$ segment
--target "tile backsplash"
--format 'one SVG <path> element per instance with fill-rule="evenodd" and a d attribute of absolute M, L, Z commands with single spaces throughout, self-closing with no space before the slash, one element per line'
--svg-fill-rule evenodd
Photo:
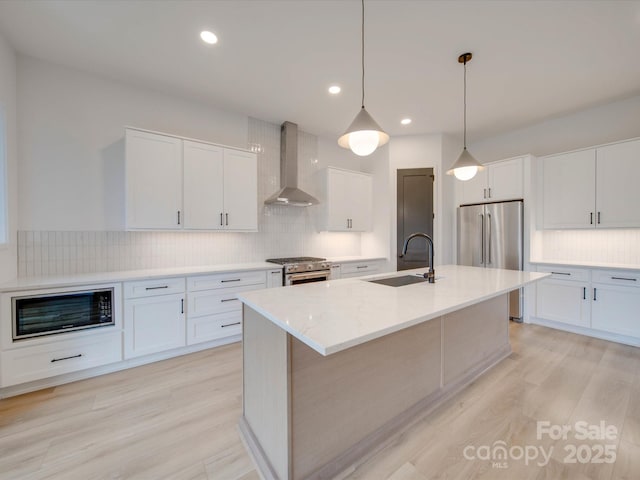
<path fill-rule="evenodd" d="M 601 230 L 561 230 L 556 231 L 548 230 L 542 231 L 541 239 L 542 261 L 560 261 L 606 263 L 640 265 L 640 229 L 605 229 Z"/>
<path fill-rule="evenodd" d="M 58 231 L 18 231 L 18 276 L 31 276 L 82 273 L 263 261 L 267 258 L 304 255 L 327 256 L 360 255 L 360 233 L 317 233 L 316 224 L 317 207 L 307 208 L 262 205 L 263 201 L 279 187 L 280 157 L 280 126 L 255 119 L 249 119 L 248 147 L 258 152 L 259 233 L 204 232 Z M 327 163 L 318 157 L 317 137 L 299 131 L 299 184 L 311 194 L 316 194 L 314 176 L 318 170 L 326 167 Z"/>

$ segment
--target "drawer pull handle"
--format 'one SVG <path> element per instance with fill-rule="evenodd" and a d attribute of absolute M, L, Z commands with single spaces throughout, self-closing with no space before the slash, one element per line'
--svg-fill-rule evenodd
<path fill-rule="evenodd" d="M 145 290 L 152 290 L 163 289 L 167 289 L 170 287 L 167 285 L 163 285 L 165 286 L 148 287 L 145 288 Z"/>
<path fill-rule="evenodd" d="M 184 314 L 184 298 L 182 298 L 181 301 L 181 314 Z"/>
<path fill-rule="evenodd" d="M 227 324 L 222 325 L 221 328 L 229 327 L 231 326 L 240 325 L 241 322 L 239 320 L 238 322 Z"/>
<path fill-rule="evenodd" d="M 563 272 L 558 272 L 552 271 L 551 273 L 555 275 L 562 275 L 571 276 L 571 273 Z"/>
<path fill-rule="evenodd" d="M 597 301 L 597 288 L 594 288 L 593 291 L 593 301 Z"/>
<path fill-rule="evenodd" d="M 53 363 L 61 361 L 70 359 L 79 358 L 83 356 L 82 354 L 77 354 L 77 355 L 59 358 L 55 358 L 51 360 L 51 363 Z"/>
<path fill-rule="evenodd" d="M 583 300 L 586 300 L 586 287 L 583 287 Z"/>
<path fill-rule="evenodd" d="M 357 269 L 364 269 L 368 268 L 368 266 L 357 266 Z"/>
<path fill-rule="evenodd" d="M 242 280 L 239 278 L 237 279 L 231 279 L 225 280 L 221 280 L 221 283 L 233 282 L 237 282 Z"/>
<path fill-rule="evenodd" d="M 637 279 L 635 278 L 616 277 L 611 277 L 612 280 L 616 280 L 633 281 L 637 281 Z"/>
<path fill-rule="evenodd" d="M 221 302 L 225 302 L 236 301 L 239 299 L 235 298 L 229 298 L 227 299 L 221 299 Z"/>

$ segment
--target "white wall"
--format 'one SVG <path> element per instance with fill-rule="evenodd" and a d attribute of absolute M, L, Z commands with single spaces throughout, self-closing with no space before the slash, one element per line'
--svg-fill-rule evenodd
<path fill-rule="evenodd" d="M 19 116 L 18 121 L 18 142 L 20 146 L 19 179 L 19 230 L 113 230 L 123 228 L 124 187 L 124 126 L 128 125 L 246 148 L 248 124 L 247 116 L 220 110 L 163 94 L 130 86 L 20 55 L 17 63 Z"/>
<path fill-rule="evenodd" d="M 640 136 L 640 95 L 632 98 L 587 109 L 568 115 L 547 120 L 531 126 L 471 143 L 468 148 L 481 163 L 527 154 L 541 156 Z"/>
<path fill-rule="evenodd" d="M 16 121 L 16 74 L 17 70 L 15 50 L 0 35 L 0 109 L 4 112 L 6 128 L 6 185 L 0 184 L 0 195 L 7 195 L 8 203 L 7 207 L 8 223 L 8 239 L 9 243 L 5 246 L 0 246 L 0 282 L 12 279 L 16 276 L 17 268 L 17 213 L 18 209 L 17 168 Z"/>

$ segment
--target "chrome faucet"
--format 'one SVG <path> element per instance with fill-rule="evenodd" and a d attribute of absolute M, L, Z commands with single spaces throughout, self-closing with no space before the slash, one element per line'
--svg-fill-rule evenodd
<path fill-rule="evenodd" d="M 435 283 L 434 256 L 434 247 L 432 238 L 428 235 L 424 233 L 419 232 L 409 235 L 406 239 L 400 257 L 401 259 L 407 252 L 408 246 L 411 240 L 417 237 L 425 238 L 428 243 L 429 247 L 429 271 L 422 276 L 427 279 L 429 283 Z"/>

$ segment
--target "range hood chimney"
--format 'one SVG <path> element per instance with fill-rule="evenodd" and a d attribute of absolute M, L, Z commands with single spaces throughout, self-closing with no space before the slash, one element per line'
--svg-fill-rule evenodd
<path fill-rule="evenodd" d="M 284 122 L 281 127 L 281 168 L 280 175 L 281 189 L 264 201 L 266 205 L 284 205 L 302 207 L 314 205 L 320 203 L 317 199 L 301 190 L 297 187 L 298 181 L 298 150 L 297 146 L 298 130 L 297 125 L 291 122 Z"/>

